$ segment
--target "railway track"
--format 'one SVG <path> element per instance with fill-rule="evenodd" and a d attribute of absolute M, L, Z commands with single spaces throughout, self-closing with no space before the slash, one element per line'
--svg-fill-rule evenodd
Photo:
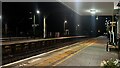
<path fill-rule="evenodd" d="M 62 42 L 62 41 L 58 41 L 57 44 L 49 45 L 50 42 L 48 43 L 48 45 L 46 45 L 44 44 L 44 47 L 40 47 L 35 49 L 37 49 L 29 50 L 27 51 L 27 48 L 26 51 L 22 51 L 22 52 L 20 52 L 18 51 L 18 53 L 16 53 L 14 52 L 15 54 L 10 54 L 8 49 L 8 54 L 5 55 L 3 55 L 2 60 L 3 62 L 2 63 L 4 66 L 5 64 L 11 63 L 22 59 L 24 59 L 35 55 L 41 54 L 52 50 L 57 49 L 62 47 L 67 46 L 69 45 L 87 39 L 87 38 L 84 38 L 84 39 L 74 39 L 74 40 L 68 40 L 68 41 Z M 18 48 L 18 50 L 20 49 Z M 45 42 L 44 42 L 45 43 Z M 26 44 L 27 45 L 27 44 Z M 29 45 L 28 45 L 29 46 Z M 49 46 L 48 46 L 49 45 Z"/>
<path fill-rule="evenodd" d="M 39 66 L 43 66 L 52 65 L 57 62 L 61 60 L 62 59 L 63 59 L 71 54 L 72 54 L 85 47 L 89 45 L 92 41 L 87 39 L 84 39 L 85 40 L 86 40 L 88 41 L 84 41 L 83 42 L 83 38 L 82 40 L 77 40 L 72 42 L 68 42 L 60 45 L 64 45 L 63 46 L 61 49 L 60 47 L 56 50 L 52 52 L 47 54 L 48 55 L 40 56 L 42 57 L 43 60 L 44 57 L 44 60 L 43 61 L 41 60 L 41 62 L 38 62 L 42 64 L 37 64 L 37 63 L 34 65 Z M 36 59 L 31 58 L 34 60 L 31 60 L 23 62 L 16 64 L 18 63 L 11 65 L 10 66 L 10 67 L 7 67 L 9 68 L 12 67 L 10 68 L 14 68 L 16 66 L 21 66 L 19 67 L 26 65 L 27 63 L 28 67 L 30 65 L 32 65 L 28 63 L 33 62 L 39 60 L 40 58 L 34 58 Z M 53 56 L 53 57 L 46 58 L 46 56 L 48 57 L 49 56 L 54 54 L 52 53 L 54 53 L 58 54 Z M 62 51 L 63 49 L 63 54 L 59 54 L 62 53 L 59 51 Z M 52 60 L 57 59 L 54 61 Z M 68 43 L 69 46 L 67 46 Z M 73 49 L 68 49 L 71 48 Z M 31 63 L 33 64 L 35 63 Z M 74 43 L 76 44 L 73 44 Z"/>

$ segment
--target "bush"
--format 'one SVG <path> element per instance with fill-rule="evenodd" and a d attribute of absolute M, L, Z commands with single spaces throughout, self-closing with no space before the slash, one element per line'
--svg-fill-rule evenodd
<path fill-rule="evenodd" d="M 120 61 L 116 59 L 116 60 L 111 59 L 107 61 L 104 61 L 104 65 L 103 68 L 120 68 L 119 62 Z"/>

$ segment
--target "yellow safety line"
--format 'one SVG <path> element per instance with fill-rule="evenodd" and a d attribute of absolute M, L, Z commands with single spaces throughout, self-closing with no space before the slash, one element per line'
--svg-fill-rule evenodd
<path fill-rule="evenodd" d="M 64 59 L 57 63 L 51 66 L 56 66 L 61 63 L 75 55 L 86 48 L 95 43 L 94 41 L 93 43 L 92 43 L 85 47 L 74 53 Z"/>

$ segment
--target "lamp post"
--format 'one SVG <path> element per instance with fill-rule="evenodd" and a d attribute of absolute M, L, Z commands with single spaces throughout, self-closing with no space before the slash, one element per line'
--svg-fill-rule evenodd
<path fill-rule="evenodd" d="M 66 25 L 67 21 L 65 19 L 64 24 L 64 32 L 66 29 Z"/>
<path fill-rule="evenodd" d="M 66 35 L 66 28 L 67 20 L 65 20 L 64 23 L 64 35 Z"/>
<path fill-rule="evenodd" d="M 43 28 L 43 38 L 46 38 L 46 17 L 44 15 L 44 19 Z"/>
<path fill-rule="evenodd" d="M 76 28 L 77 31 L 79 29 L 77 28 L 81 25 L 77 25 Z"/>
<path fill-rule="evenodd" d="M 43 38 L 46 38 L 46 18 L 48 17 L 44 16 L 43 23 Z M 36 24 L 35 21 L 36 17 L 34 13 L 33 17 L 33 24 L 32 24 L 34 36 L 35 34 L 35 28 L 40 25 L 38 24 Z M 38 14 L 40 14 L 40 11 L 38 10 L 35 12 Z M 31 19 L 32 19 L 32 18 L 28 18 Z M 30 11 L 30 13 L 31 13 L 31 12 Z"/>
<path fill-rule="evenodd" d="M 36 19 L 34 18 L 36 18 L 34 13 L 33 18 L 33 24 L 32 24 L 34 36 L 35 36 L 35 29 L 38 25 L 39 27 L 39 24 L 36 24 L 35 21 Z M 40 14 L 40 11 L 38 10 L 35 12 L 38 14 Z"/>

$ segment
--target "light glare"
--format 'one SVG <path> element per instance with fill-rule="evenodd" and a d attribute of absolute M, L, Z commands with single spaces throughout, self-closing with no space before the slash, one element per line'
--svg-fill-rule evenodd
<path fill-rule="evenodd" d="M 39 12 L 41 11 L 37 10 L 37 14 L 41 13 Z"/>
<path fill-rule="evenodd" d="M 93 15 L 99 12 L 102 12 L 100 10 L 94 9 L 90 9 L 85 11 L 88 12 L 92 14 Z"/>
<path fill-rule="evenodd" d="M 95 9 L 91 9 L 90 12 L 90 13 L 95 14 L 96 12 L 96 10 Z"/>
<path fill-rule="evenodd" d="M 96 20 L 98 20 L 98 16 L 97 15 Z"/>
<path fill-rule="evenodd" d="M 67 23 L 66 19 L 65 22 L 66 23 Z"/>

